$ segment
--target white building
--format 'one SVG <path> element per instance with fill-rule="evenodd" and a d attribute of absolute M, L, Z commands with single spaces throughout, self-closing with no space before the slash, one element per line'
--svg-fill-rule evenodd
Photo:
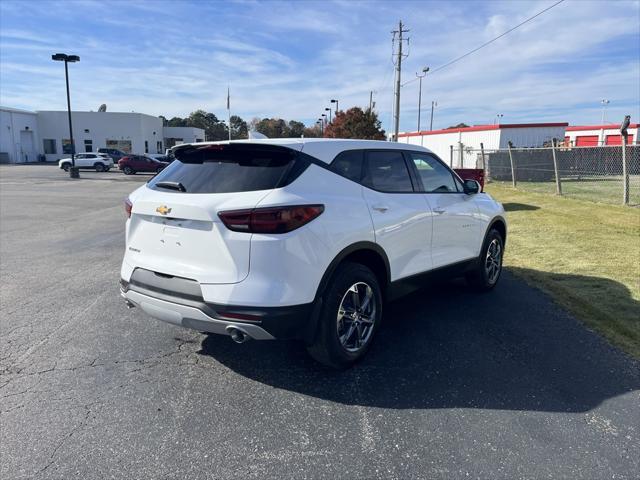
<path fill-rule="evenodd" d="M 77 153 L 95 151 L 99 148 L 114 148 L 129 153 L 164 153 L 168 139 L 170 144 L 205 141 L 204 130 L 190 127 L 180 127 L 178 133 L 174 127 L 163 127 L 162 119 L 149 115 L 131 112 L 72 112 L 73 133 Z M 31 112 L 9 108 L 0 107 L 1 122 L 0 162 L 5 163 L 35 162 L 43 155 L 47 161 L 54 161 L 71 154 L 69 135 L 68 115 L 66 111 L 43 111 Z"/>
<path fill-rule="evenodd" d="M 34 112 L 10 108 L 0 107 L 0 163 L 11 163 L 34 162 L 38 160 L 38 154 L 42 152 L 38 146 L 39 138 L 38 133 L 37 114 Z"/>
<path fill-rule="evenodd" d="M 566 128 L 565 139 L 566 146 L 589 146 L 612 145 L 621 145 L 620 125 L 607 125 L 577 126 L 571 126 Z M 628 134 L 628 144 L 640 144 L 640 140 L 638 137 L 638 123 L 630 124 L 627 130 Z"/>
<path fill-rule="evenodd" d="M 163 132 L 164 132 L 165 148 L 169 148 L 182 143 L 193 143 L 205 141 L 204 130 L 190 127 L 164 127 Z"/>
<path fill-rule="evenodd" d="M 478 168 L 478 152 L 482 145 L 485 150 L 507 148 L 510 141 L 515 147 L 538 147 L 548 143 L 554 138 L 559 140 L 564 138 L 568 123 L 534 123 L 530 124 L 512 124 L 480 125 L 468 127 L 429 131 L 399 133 L 398 142 L 421 145 L 431 150 L 445 162 L 456 168 Z"/>

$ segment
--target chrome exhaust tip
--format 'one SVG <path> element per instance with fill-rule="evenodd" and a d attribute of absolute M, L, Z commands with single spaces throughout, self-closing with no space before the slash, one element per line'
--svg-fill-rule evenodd
<path fill-rule="evenodd" d="M 129 309 L 135 308 L 136 305 L 129 301 L 130 300 L 125 300 L 126 307 Z"/>
<path fill-rule="evenodd" d="M 233 341 L 239 344 L 244 343 L 251 339 L 247 332 L 235 326 L 226 326 L 226 330 L 230 336 Z"/>

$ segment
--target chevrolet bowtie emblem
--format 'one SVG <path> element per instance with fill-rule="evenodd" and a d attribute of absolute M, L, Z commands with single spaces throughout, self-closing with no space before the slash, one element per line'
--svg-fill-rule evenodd
<path fill-rule="evenodd" d="M 167 207 L 168 206 L 164 205 L 156 208 L 156 212 L 157 212 L 163 215 L 166 215 L 171 212 L 172 209 Z"/>

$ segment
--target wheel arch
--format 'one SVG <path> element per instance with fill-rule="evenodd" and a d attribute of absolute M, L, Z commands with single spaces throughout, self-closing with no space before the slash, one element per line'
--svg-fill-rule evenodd
<path fill-rule="evenodd" d="M 388 258 L 384 250 L 377 243 L 366 241 L 362 241 L 350 245 L 339 252 L 330 263 L 326 269 L 321 279 L 317 289 L 314 301 L 314 308 L 312 312 L 311 319 L 305 332 L 303 338 L 307 344 L 313 341 L 318 331 L 319 318 L 323 303 L 323 295 L 330 281 L 340 265 L 346 262 L 353 262 L 362 264 L 371 269 L 378 279 L 382 289 L 383 298 L 385 297 L 390 283 L 390 266 Z"/>
<path fill-rule="evenodd" d="M 504 243 L 506 246 L 507 234 L 507 226 L 506 221 L 503 216 L 498 216 L 493 218 L 489 224 L 484 236 L 485 240 L 488 234 L 492 229 L 496 229 L 501 235 Z M 483 241 L 484 243 L 484 238 Z"/>
<path fill-rule="evenodd" d="M 384 292 L 390 282 L 390 266 L 388 258 L 384 250 L 377 243 L 366 241 L 362 241 L 350 245 L 339 252 L 330 263 L 322 277 L 316 293 L 316 300 L 323 295 L 326 288 L 337 269 L 342 263 L 350 261 L 362 264 L 371 269 L 378 279 Z"/>

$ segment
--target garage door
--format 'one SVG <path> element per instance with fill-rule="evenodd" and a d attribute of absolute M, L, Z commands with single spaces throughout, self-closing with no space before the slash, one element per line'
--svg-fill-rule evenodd
<path fill-rule="evenodd" d="M 591 136 L 577 136 L 575 145 L 578 146 L 598 146 L 598 135 L 595 135 Z"/>
<path fill-rule="evenodd" d="M 605 140 L 605 144 L 608 145 L 621 145 L 621 135 L 607 135 Z M 633 144 L 633 135 L 628 135 L 627 143 L 628 145 Z"/>

